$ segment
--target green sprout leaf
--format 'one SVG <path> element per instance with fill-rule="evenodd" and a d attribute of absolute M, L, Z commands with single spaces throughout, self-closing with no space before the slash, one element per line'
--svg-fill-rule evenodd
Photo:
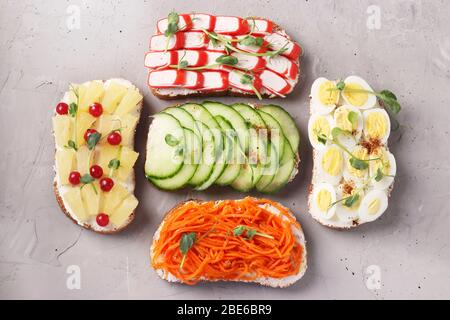
<path fill-rule="evenodd" d="M 69 140 L 67 146 L 64 146 L 69 149 L 75 149 L 73 150 L 78 151 L 78 148 L 76 142 L 72 140 Z"/>
<path fill-rule="evenodd" d="M 216 60 L 217 63 L 224 65 L 228 65 L 233 66 L 237 64 L 238 63 L 238 59 L 234 56 L 228 55 L 220 55 Z"/>
<path fill-rule="evenodd" d="M 364 170 L 368 168 L 368 162 L 363 160 L 359 159 L 353 157 L 352 159 L 351 157 L 349 161 L 352 167 L 358 170 Z"/>
<path fill-rule="evenodd" d="M 179 247 L 180 250 L 183 255 L 182 261 L 179 268 L 180 270 L 182 269 L 188 252 L 192 247 L 196 241 L 197 239 L 195 231 L 190 233 L 184 233 L 181 238 L 180 240 Z"/>
<path fill-rule="evenodd" d="M 251 36 L 249 35 L 240 40 L 239 43 L 245 46 L 254 46 L 261 47 L 264 42 L 264 39 L 262 38 Z"/>
<path fill-rule="evenodd" d="M 188 61 L 186 60 L 181 60 L 178 64 L 178 69 L 186 69 L 188 66 Z"/>
<path fill-rule="evenodd" d="M 344 90 L 345 86 L 345 82 L 342 80 L 341 80 L 336 84 L 336 88 L 341 91 Z"/>
<path fill-rule="evenodd" d="M 166 144 L 172 147 L 177 146 L 180 142 L 176 137 L 171 134 L 167 134 L 165 137 L 165 140 Z"/>
<path fill-rule="evenodd" d="M 337 139 L 339 136 L 340 135 L 345 133 L 345 131 L 338 127 L 334 127 L 332 130 L 331 134 L 332 134 L 333 139 Z"/>
<path fill-rule="evenodd" d="M 82 176 L 81 175 L 80 182 L 83 184 L 87 184 L 91 183 L 96 180 L 89 174 L 86 174 Z"/>
<path fill-rule="evenodd" d="M 75 117 L 77 113 L 78 109 L 78 105 L 76 103 L 72 102 L 69 106 L 69 110 L 68 110 L 71 117 Z"/>
<path fill-rule="evenodd" d="M 378 168 L 376 174 L 375 178 L 373 179 L 376 179 L 374 180 L 378 182 L 382 180 L 384 176 L 384 174 L 382 170 L 380 169 L 382 168 Z"/>
<path fill-rule="evenodd" d="M 111 159 L 108 164 L 108 168 L 109 168 L 113 170 L 117 170 L 120 166 L 120 160 L 118 159 Z"/>
<path fill-rule="evenodd" d="M 241 236 L 244 232 L 246 229 L 246 227 L 242 225 L 240 225 L 236 227 L 233 230 L 233 235 L 236 236 Z"/>
<path fill-rule="evenodd" d="M 347 117 L 349 121 L 352 125 L 353 127 L 357 125 L 359 117 L 357 112 L 353 111 L 351 111 L 349 112 Z"/>
<path fill-rule="evenodd" d="M 350 208 L 351 207 L 359 200 L 359 193 L 356 193 L 351 196 L 347 197 L 343 203 L 343 205 Z"/>
<path fill-rule="evenodd" d="M 91 133 L 88 138 L 87 145 L 89 150 L 93 150 L 100 140 L 101 138 L 101 134 L 97 132 L 93 132 L 95 133 Z"/>

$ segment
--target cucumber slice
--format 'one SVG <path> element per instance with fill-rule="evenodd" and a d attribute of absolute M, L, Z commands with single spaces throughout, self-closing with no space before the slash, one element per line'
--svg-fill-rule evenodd
<path fill-rule="evenodd" d="M 201 104 L 215 117 L 220 116 L 229 121 L 232 127 L 236 132 L 238 136 L 239 142 L 243 150 L 247 151 L 249 147 L 249 137 L 248 128 L 245 119 L 234 109 L 227 105 L 217 102 L 206 101 Z"/>
<path fill-rule="evenodd" d="M 196 125 L 201 133 L 202 141 L 202 155 L 201 160 L 194 175 L 191 178 L 188 183 L 194 187 L 202 184 L 208 180 L 214 169 L 215 165 L 215 146 L 214 137 L 212 133 L 206 125 L 201 122 L 196 121 Z"/>
<path fill-rule="evenodd" d="M 148 177 L 155 178 L 168 178 L 173 176 L 179 172 L 183 166 L 183 149 L 185 145 L 185 139 L 184 132 L 179 121 L 174 117 L 168 114 L 162 113 L 155 115 L 148 134 L 147 150 L 145 168 L 145 172 Z"/>
<path fill-rule="evenodd" d="M 198 136 L 191 130 L 185 128 L 183 129 L 186 142 L 186 148 L 184 154 L 184 164 L 181 170 L 176 174 L 172 177 L 163 179 L 149 178 L 152 183 L 161 189 L 168 190 L 174 190 L 179 189 L 185 186 L 195 173 L 199 163 L 194 161 L 197 159 L 201 153 L 202 142 Z"/>
<path fill-rule="evenodd" d="M 181 126 L 192 131 L 198 136 L 200 136 L 197 126 L 195 125 L 195 121 L 191 114 L 185 110 L 181 108 L 177 107 L 171 107 L 167 108 L 162 111 L 163 113 L 167 113 L 173 116 L 180 122 Z"/>
<path fill-rule="evenodd" d="M 267 105 L 259 108 L 261 110 L 269 114 L 278 121 L 282 128 L 283 132 L 285 136 L 289 142 L 293 151 L 295 153 L 298 149 L 300 141 L 300 136 L 299 131 L 296 125 L 294 120 L 289 113 L 279 106 L 275 105 Z"/>
<path fill-rule="evenodd" d="M 279 169 L 279 158 L 280 158 L 278 154 L 277 149 L 274 144 L 269 141 L 269 153 L 268 155 L 269 159 L 269 163 L 264 167 L 264 171 L 262 176 L 256 185 L 256 190 L 261 191 L 265 189 L 273 180 L 275 176 Z"/>
<path fill-rule="evenodd" d="M 280 167 L 271 183 L 260 191 L 264 193 L 275 193 L 281 188 L 288 183 L 295 168 L 296 162 L 295 155 L 288 141 L 286 141 L 284 148 L 283 156 L 280 165 Z"/>
<path fill-rule="evenodd" d="M 253 186 L 255 186 L 261 177 L 264 170 L 263 167 L 267 162 L 268 146 L 268 133 L 266 125 L 263 119 L 255 109 L 249 105 L 241 103 L 231 105 L 246 121 L 250 137 L 249 148 L 247 155 L 249 164 L 253 166 Z"/>
<path fill-rule="evenodd" d="M 258 108 L 257 110 L 258 112 L 263 119 L 266 124 L 268 131 L 269 129 L 270 140 L 273 146 L 276 150 L 278 157 L 279 157 L 278 162 L 281 162 L 284 150 L 284 145 L 285 137 L 282 129 L 278 121 L 274 117 Z"/>
<path fill-rule="evenodd" d="M 253 187 L 254 185 L 253 180 L 253 170 L 251 166 L 247 164 L 243 164 L 242 163 L 240 172 L 238 177 L 232 182 L 231 186 L 236 190 L 242 192 L 246 192 L 250 191 Z"/>
<path fill-rule="evenodd" d="M 218 122 L 222 129 L 224 133 L 224 150 L 225 160 L 228 165 L 224 171 L 216 181 L 215 183 L 222 186 L 228 185 L 232 183 L 237 177 L 241 169 L 241 164 L 237 160 L 236 156 L 239 151 L 240 146 L 239 143 L 239 139 L 235 131 L 230 122 L 229 122 L 222 116 L 215 116 L 216 121 Z"/>

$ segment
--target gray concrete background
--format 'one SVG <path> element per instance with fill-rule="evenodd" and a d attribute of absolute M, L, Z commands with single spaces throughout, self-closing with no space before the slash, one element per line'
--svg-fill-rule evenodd
<path fill-rule="evenodd" d="M 52 298 L 75 299 L 83 298 L 192 299 L 255 299 L 358 298 L 364 299 L 417 298 L 450 298 L 450 161 L 449 125 L 450 115 L 450 1 L 355 1 L 255 1 L 251 0 L 203 1 L 16 1 L 0 0 L 0 228 L 0 298 Z M 164 213 L 178 202 L 190 197 L 207 199 L 238 198 L 244 196 L 227 188 L 216 188 L 200 193 L 187 190 L 172 193 L 159 191 L 146 182 L 142 172 L 149 115 L 171 104 L 154 98 L 147 90 L 143 57 L 157 20 L 173 9 L 177 11 L 268 17 L 283 26 L 306 49 L 301 83 L 287 99 L 273 101 L 284 106 L 296 119 L 302 134 L 301 151 L 302 163 L 301 172 L 294 182 L 272 198 L 293 209 L 304 228 L 308 242 L 309 268 L 304 278 L 292 287 L 280 290 L 245 284 L 204 284 L 193 287 L 169 284 L 159 279 L 149 265 L 148 255 L 151 238 Z M 306 132 L 308 113 L 307 97 L 311 83 L 317 76 L 344 77 L 351 74 L 361 75 L 376 89 L 390 89 L 397 94 L 403 107 L 399 119 L 403 125 L 401 138 L 397 132 L 390 139 L 391 148 L 397 159 L 398 173 L 389 209 L 380 220 L 348 232 L 338 232 L 318 225 L 306 212 L 307 190 L 311 173 L 311 151 Z M 54 107 L 69 83 L 123 76 L 134 82 L 145 94 L 145 107 L 137 133 L 136 146 L 141 155 L 137 164 L 137 195 L 140 200 L 136 221 L 123 234 L 104 236 L 77 227 L 60 212 L 52 191 L 54 152 L 50 120 Z M 73 264 L 81 269 L 81 290 L 69 290 L 66 286 L 67 268 Z M 380 6 L 381 28 L 376 31 L 367 27 L 368 8 L 371 4 Z M 382 287 L 372 291 L 366 284 L 371 265 L 379 266 Z M 69 5 L 80 6 L 81 29 L 68 30 Z M 238 101 L 233 98 L 222 98 L 224 102 Z"/>

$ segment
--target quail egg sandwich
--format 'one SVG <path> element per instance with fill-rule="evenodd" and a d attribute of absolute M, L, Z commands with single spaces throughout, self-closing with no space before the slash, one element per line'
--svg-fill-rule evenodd
<path fill-rule="evenodd" d="M 325 226 L 334 228 L 345 229 L 376 220 L 385 212 L 388 206 L 388 200 L 396 172 L 396 163 L 395 158 L 388 148 L 387 142 L 391 131 L 391 118 L 401 110 L 395 95 L 387 89 L 376 93 L 363 78 L 356 76 L 350 76 L 343 80 L 334 81 L 321 77 L 314 81 L 310 95 L 310 117 L 308 125 L 308 136 L 313 149 L 314 166 L 309 198 L 309 210 L 312 217 Z"/>

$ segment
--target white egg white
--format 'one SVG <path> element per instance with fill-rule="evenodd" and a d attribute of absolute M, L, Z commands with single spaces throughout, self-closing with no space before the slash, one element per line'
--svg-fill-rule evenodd
<path fill-rule="evenodd" d="M 318 202 L 318 196 L 321 190 L 324 190 L 329 192 L 331 196 L 331 201 L 330 205 L 336 201 L 336 193 L 335 189 L 331 184 L 327 183 L 320 183 L 316 185 L 315 184 L 312 196 L 312 203 L 310 204 L 313 215 L 319 218 L 328 220 L 334 218 L 336 211 L 336 206 L 329 207 L 326 211 L 322 211 L 319 207 Z"/>
<path fill-rule="evenodd" d="M 359 85 L 360 86 L 365 90 L 372 92 L 373 92 L 373 90 L 365 80 L 360 77 L 356 76 L 349 76 L 343 81 L 346 85 L 354 83 Z M 375 106 L 377 102 L 377 100 L 376 96 L 372 94 L 368 94 L 368 98 L 366 102 L 361 106 L 354 106 L 356 107 L 363 110 L 371 108 Z M 347 104 L 352 105 L 351 101 L 348 100 L 344 93 L 342 96 L 344 100 Z"/>
<path fill-rule="evenodd" d="M 358 211 L 359 215 L 359 220 L 362 222 L 371 222 L 379 218 L 386 210 L 388 206 L 388 199 L 387 195 L 385 191 L 377 190 L 371 190 L 366 194 L 362 200 Z M 377 211 L 373 213 L 369 213 L 369 207 L 373 201 L 377 200 L 379 201 L 379 207 Z"/>
<path fill-rule="evenodd" d="M 329 115 L 313 114 L 310 118 L 308 122 L 308 134 L 309 140 L 314 149 L 320 150 L 324 150 L 325 146 L 329 144 L 328 141 L 325 145 L 317 140 L 317 134 L 313 131 L 314 123 L 320 119 L 324 119 L 328 122 L 331 134 L 331 131 L 333 127 L 333 118 Z M 331 138 L 329 133 L 328 137 Z"/>
<path fill-rule="evenodd" d="M 394 155 L 388 151 L 384 148 L 381 148 L 382 157 L 380 161 L 387 162 L 386 164 L 389 168 L 389 174 L 383 174 L 382 180 L 376 182 L 377 167 L 372 163 L 370 164 L 369 169 L 371 180 L 371 184 L 374 189 L 381 190 L 385 190 L 389 188 L 392 184 L 394 182 L 394 178 L 396 174 L 396 161 Z M 378 157 L 376 156 L 371 156 L 371 158 Z"/>
<path fill-rule="evenodd" d="M 319 96 L 320 86 L 324 83 L 329 81 L 336 85 L 336 81 L 331 81 L 325 78 L 324 77 L 320 77 L 316 79 L 312 85 L 310 96 L 311 98 L 311 111 L 314 113 L 322 114 L 323 115 L 331 113 L 335 108 L 337 104 L 332 104 L 328 105 L 321 103 Z"/>
<path fill-rule="evenodd" d="M 344 105 L 335 109 L 333 114 L 334 126 L 338 127 L 344 130 L 346 129 L 338 125 L 337 118 L 340 112 L 347 114 L 351 112 L 351 111 L 355 112 L 358 116 L 357 127 L 355 131 L 348 134 L 342 134 L 338 137 L 338 141 L 345 146 L 349 148 L 355 146 L 359 142 L 362 135 L 363 127 L 363 117 L 361 112 L 356 107 L 349 105 Z"/>

